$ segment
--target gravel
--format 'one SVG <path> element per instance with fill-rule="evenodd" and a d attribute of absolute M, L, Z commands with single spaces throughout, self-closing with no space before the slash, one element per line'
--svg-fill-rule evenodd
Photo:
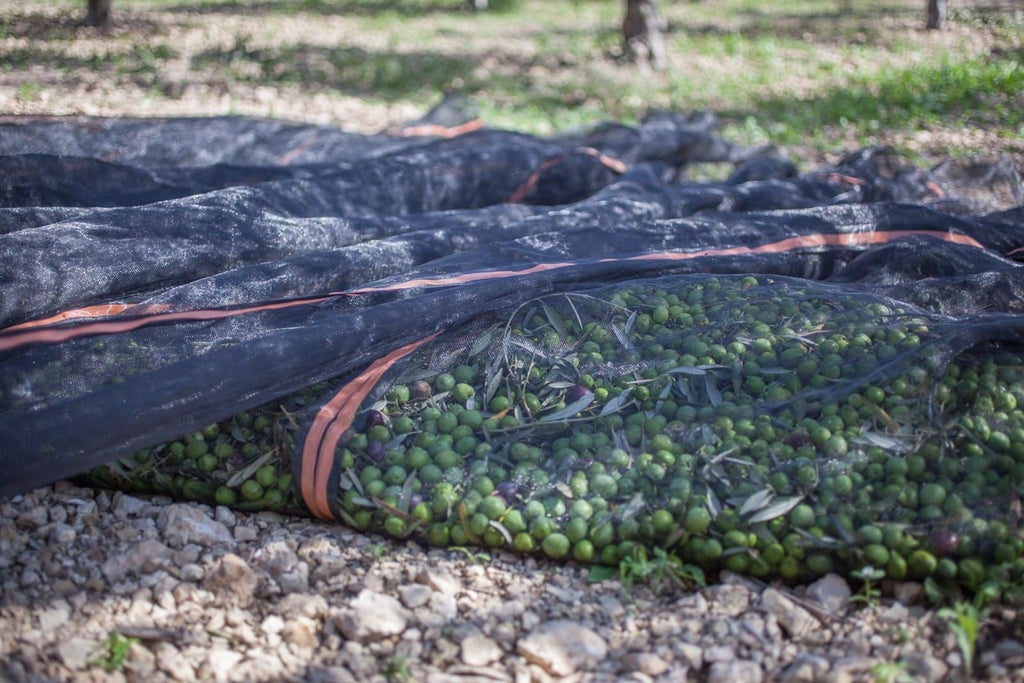
<path fill-rule="evenodd" d="M 964 657 L 947 622 L 921 603 L 922 587 L 912 582 L 885 586 L 886 596 L 871 605 L 857 599 L 862 588 L 831 575 L 809 586 L 766 585 L 725 573 L 699 591 L 638 585 L 627 591 L 617 579 L 590 583 L 586 567 L 498 553 L 483 555 L 401 544 L 317 521 L 129 495 L 60 483 L 0 503 L 0 680 L 29 681 L 388 681 L 469 682 L 516 681 L 954 681 L 964 679 Z M 187 75 L 188 57 L 211 45 L 227 45 L 248 32 L 268 40 L 243 14 L 223 25 L 179 24 L 158 12 L 149 17 L 181 51 L 161 76 L 169 91 L 160 96 L 128 75 L 77 70 L 71 80 L 38 65 L 0 75 L 0 107 L 5 113 L 164 116 L 236 113 L 338 125 L 354 131 L 372 132 L 419 116 L 422 106 L 405 102 L 382 103 L 339 92 L 304 93 L 298 85 L 250 86 L 222 79 L 212 68 L 203 80 Z M 973 677 L 995 681 L 1024 681 L 1024 621 L 1015 609 L 995 606 L 981 628 Z M 40 38 L 74 35 L 74 11 L 37 3 L 2 39 L 10 49 Z M 69 44 L 84 60 L 107 44 L 111 34 L 83 31 Z M 124 16 L 111 32 L 117 38 L 140 17 Z M 929 131 L 919 131 L 910 147 L 930 148 Z M 305 27 L 275 27 L 275 41 Z M 991 140 L 969 140 L 971 148 L 985 148 Z M 337 40 L 325 23 L 320 38 Z"/>
<path fill-rule="evenodd" d="M 488 555 L 425 548 L 412 543 L 399 543 L 313 520 L 138 496 L 59 483 L 0 503 L 0 680 L 33 681 L 467 681 L 931 681 L 962 680 L 964 658 L 953 633 L 935 610 L 914 602 L 922 592 L 912 584 L 886 585 L 886 596 L 871 605 L 857 599 L 859 588 L 832 574 L 808 586 L 765 585 L 726 572 L 700 591 L 640 584 L 628 590 L 616 579 L 590 583 L 586 567 L 498 553 Z M 980 634 L 973 673 L 984 681 L 1024 681 L 1022 622 L 1014 608 L 994 607 Z"/>

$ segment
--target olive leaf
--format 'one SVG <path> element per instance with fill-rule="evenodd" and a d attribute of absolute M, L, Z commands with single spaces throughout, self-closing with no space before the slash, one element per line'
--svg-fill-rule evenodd
<path fill-rule="evenodd" d="M 712 489 L 708 486 L 706 497 L 708 510 L 712 518 L 715 519 L 721 512 L 723 508 L 717 496 Z"/>
<path fill-rule="evenodd" d="M 913 449 L 913 444 L 903 439 L 898 438 L 894 436 L 876 432 L 866 431 L 850 440 L 854 443 L 859 445 L 876 446 L 897 453 L 905 453 Z"/>
<path fill-rule="evenodd" d="M 504 371 L 499 368 L 490 376 L 485 385 L 484 392 L 483 402 L 486 406 L 495 395 L 504 377 Z"/>
<path fill-rule="evenodd" d="M 547 357 L 547 353 L 545 349 L 532 343 L 530 340 L 520 337 L 513 337 L 508 340 L 508 345 L 518 347 L 528 352 L 532 356 L 536 356 Z"/>
<path fill-rule="evenodd" d="M 236 487 L 254 476 L 258 469 L 278 455 L 273 451 L 268 451 L 240 470 L 226 482 L 226 486 L 231 487 Z"/>
<path fill-rule="evenodd" d="M 646 502 L 642 494 L 638 493 L 637 492 L 625 507 L 621 511 L 621 515 L 622 519 L 630 519 L 646 505 Z"/>
<path fill-rule="evenodd" d="M 635 347 L 628 336 L 629 330 L 632 326 L 630 323 L 627 323 L 627 329 L 624 330 L 619 328 L 616 324 L 612 323 L 611 326 L 612 331 L 620 345 L 627 351 L 635 351 Z M 635 314 L 629 318 L 633 320 Z"/>
<path fill-rule="evenodd" d="M 409 513 L 412 496 L 414 492 L 414 484 L 418 481 L 416 472 L 412 472 L 407 477 L 402 487 L 398 503 L 398 508 L 404 513 Z"/>
<path fill-rule="evenodd" d="M 499 532 L 507 543 L 511 545 L 513 542 L 513 537 L 507 528 L 497 520 L 489 520 L 488 525 Z"/>
<path fill-rule="evenodd" d="M 605 416 L 613 413 L 621 409 L 630 399 L 630 395 L 632 392 L 632 387 L 631 387 L 624 390 L 617 396 L 607 401 L 598 415 Z"/>
<path fill-rule="evenodd" d="M 632 311 L 627 320 L 624 327 L 624 331 L 627 335 L 631 333 L 638 315 L 638 311 Z"/>
<path fill-rule="evenodd" d="M 543 423 L 557 422 L 574 416 L 590 405 L 596 399 L 592 393 L 588 393 L 570 404 L 561 409 L 549 414 L 540 417 L 537 421 Z"/>
<path fill-rule="evenodd" d="M 705 376 L 708 373 L 704 366 L 677 366 L 664 372 L 664 374 L 683 374 L 701 377 Z"/>
<path fill-rule="evenodd" d="M 686 399 L 688 403 L 696 403 L 694 392 L 693 392 L 688 379 L 684 377 L 678 380 L 674 385 L 681 396 Z"/>
<path fill-rule="evenodd" d="M 741 506 L 739 512 L 740 515 L 745 515 L 765 507 L 770 502 L 775 493 L 769 488 L 764 488 L 750 495 Z"/>
<path fill-rule="evenodd" d="M 660 413 L 664 405 L 665 400 L 667 399 L 671 392 L 674 384 L 667 383 L 658 394 L 658 398 L 653 409 L 651 417 L 655 414 Z"/>
<path fill-rule="evenodd" d="M 713 374 L 709 373 L 704 376 L 705 390 L 712 407 L 718 407 L 722 402 L 722 397 L 720 392 L 717 387 L 717 382 Z"/>
<path fill-rule="evenodd" d="M 565 298 L 574 316 L 578 326 L 580 330 L 583 330 L 584 326 L 583 320 L 578 311 L 573 301 L 573 297 L 566 295 Z"/>
<path fill-rule="evenodd" d="M 560 493 L 568 499 L 573 499 L 574 495 L 570 487 L 566 483 L 562 482 L 556 482 L 553 487 Z"/>
<path fill-rule="evenodd" d="M 563 321 L 556 311 L 545 302 L 541 302 L 541 306 L 546 318 L 555 330 L 563 339 L 570 336 Z"/>
<path fill-rule="evenodd" d="M 802 502 L 804 496 L 800 495 L 776 500 L 773 504 L 762 508 L 748 518 L 748 523 L 766 522 L 785 515 Z"/>
<path fill-rule="evenodd" d="M 489 347 L 492 342 L 492 334 L 488 331 L 486 331 L 478 337 L 473 343 L 468 352 L 468 357 L 474 357 Z"/>

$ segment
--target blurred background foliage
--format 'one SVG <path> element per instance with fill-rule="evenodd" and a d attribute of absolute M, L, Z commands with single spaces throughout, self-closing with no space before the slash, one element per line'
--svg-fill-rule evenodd
<path fill-rule="evenodd" d="M 111 25 L 98 29 L 79 25 L 85 9 L 83 0 L 25 1 L 0 7 L 0 111 L 38 113 L 51 101 L 56 113 L 67 113 L 61 94 L 86 72 L 120 92 L 145 91 L 155 113 L 198 85 L 215 86 L 239 102 L 261 87 L 264 97 L 354 97 L 371 104 L 426 109 L 451 89 L 473 97 L 488 125 L 544 134 L 609 120 L 631 123 L 653 109 L 712 109 L 722 118 L 727 134 L 739 142 L 799 147 L 819 156 L 845 148 L 886 143 L 918 155 L 1000 150 L 1024 158 L 1024 3 L 1019 0 L 968 0 L 950 3 L 947 31 L 926 31 L 922 0 L 661 0 L 658 6 L 667 22 L 668 67 L 662 72 L 624 58 L 621 33 L 624 0 L 490 0 L 487 11 L 472 11 L 464 0 L 115 0 Z"/>

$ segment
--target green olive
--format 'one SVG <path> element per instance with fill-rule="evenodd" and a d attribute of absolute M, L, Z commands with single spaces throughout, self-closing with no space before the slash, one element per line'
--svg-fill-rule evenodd
<path fill-rule="evenodd" d="M 563 533 L 552 533 L 543 538 L 541 545 L 542 551 L 549 557 L 553 559 L 561 559 L 570 553 L 570 541 Z"/>

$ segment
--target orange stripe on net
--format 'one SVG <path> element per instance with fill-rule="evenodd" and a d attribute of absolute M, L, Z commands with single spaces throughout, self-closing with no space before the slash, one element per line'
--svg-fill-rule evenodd
<path fill-rule="evenodd" d="M 926 235 L 950 242 L 980 248 L 985 247 L 969 236 L 928 230 L 902 230 L 898 231 L 876 231 L 868 233 L 856 233 L 814 234 L 790 238 L 755 247 L 737 246 L 688 252 L 670 251 L 650 253 L 635 256 L 599 259 L 595 263 L 607 263 L 652 260 L 686 260 L 705 257 L 773 253 L 782 253 L 799 249 L 827 246 L 841 246 L 850 247 L 880 244 L 913 235 Z M 412 279 L 391 285 L 350 290 L 346 294 L 353 295 L 410 289 L 418 287 L 436 287 L 463 284 L 478 281 L 525 275 L 568 267 L 582 263 L 569 261 L 539 264 L 519 270 L 498 270 L 478 271 L 459 275 Z"/>
<path fill-rule="evenodd" d="M 49 317 L 30 321 L 10 326 L 1 331 L 6 332 L 15 331 L 50 325 L 72 320 L 111 316 L 120 314 L 137 307 L 137 304 L 115 303 L 107 303 L 68 310 Z"/>
<path fill-rule="evenodd" d="M 420 136 L 429 137 L 439 137 L 449 139 L 471 132 L 479 130 L 483 128 L 485 123 L 480 119 L 475 119 L 464 123 L 450 127 L 437 124 L 431 124 L 413 125 L 404 127 L 399 131 L 399 135 L 403 136 L 414 137 Z"/>
<path fill-rule="evenodd" d="M 857 177 L 843 174 L 836 172 L 831 172 L 824 175 L 824 179 L 828 182 L 837 182 L 843 184 L 858 186 L 864 186 L 867 184 L 865 180 Z"/>
<path fill-rule="evenodd" d="M 235 309 L 204 309 L 167 313 L 152 308 L 124 309 L 144 315 L 125 321 L 104 321 L 63 328 L 35 329 L 80 317 L 72 310 L 47 319 L 25 323 L 0 330 L 0 352 L 31 343 L 57 343 L 81 336 L 125 332 L 158 323 L 218 320 L 244 314 L 318 303 L 341 296 L 357 296 L 366 294 L 409 290 L 418 287 L 438 287 L 505 278 L 516 277 L 574 266 L 582 262 L 567 261 L 539 264 L 519 270 L 492 270 L 471 272 L 459 275 L 419 278 L 379 287 L 370 287 L 331 293 L 309 298 L 270 303 Z M 900 238 L 917 235 L 928 236 L 948 242 L 984 249 L 982 244 L 967 235 L 929 230 L 897 230 L 859 233 L 820 233 L 789 238 L 754 247 L 741 246 L 686 252 L 670 251 L 615 258 L 597 259 L 598 263 L 662 260 L 681 261 L 704 257 L 780 253 L 801 249 L 832 246 L 853 247 L 887 243 Z M 81 312 L 89 309 L 74 309 Z"/>
<path fill-rule="evenodd" d="M 562 162 L 570 154 L 564 154 L 544 161 L 513 193 L 508 200 L 509 203 L 519 203 L 524 199 L 531 189 L 535 187 L 544 171 Z M 624 162 L 600 153 L 597 149 L 588 147 L 575 149 L 575 153 L 579 153 L 596 158 L 601 164 L 615 173 L 620 174 L 625 173 L 628 167 Z"/>
<path fill-rule="evenodd" d="M 436 287 L 512 277 L 559 269 L 577 264 L 579 262 L 556 262 L 540 264 L 519 270 L 491 270 L 470 272 L 462 275 L 444 276 L 432 278 L 418 278 L 380 287 L 373 287 L 350 290 L 344 294 L 357 295 L 379 292 L 401 291 L 422 286 L 429 287 Z"/>
<path fill-rule="evenodd" d="M 383 376 L 395 363 L 438 336 L 439 332 L 425 338 L 403 346 L 376 360 L 363 372 L 347 384 L 324 405 L 319 409 L 307 434 L 303 444 L 299 483 L 302 497 L 312 514 L 323 519 L 333 519 L 334 515 L 330 509 L 328 485 L 334 464 L 335 452 L 339 439 L 351 425 L 358 409 Z"/>
<path fill-rule="evenodd" d="M 690 252 L 666 252 L 655 254 L 647 254 L 619 259 L 605 259 L 600 262 L 651 260 L 683 260 L 700 257 L 776 253 L 783 253 L 800 249 L 828 246 L 852 247 L 886 243 L 905 237 L 917 235 L 926 235 L 948 242 L 980 248 L 985 248 L 982 244 L 966 235 L 925 230 L 899 230 L 897 231 L 876 231 L 868 233 L 846 233 L 816 234 L 794 237 L 755 247 L 740 246 Z"/>
<path fill-rule="evenodd" d="M 223 319 L 247 313 L 288 308 L 301 305 L 312 304 L 335 298 L 339 294 L 333 294 L 313 298 L 270 303 L 236 309 L 202 309 L 173 312 L 162 312 L 167 306 L 150 306 L 123 309 L 135 313 L 141 313 L 140 317 L 124 320 L 114 320 L 95 322 L 69 327 L 34 329 L 45 324 L 50 326 L 82 316 L 68 315 L 74 311 L 66 312 L 45 320 L 25 323 L 0 330 L 0 352 L 9 350 L 32 343 L 58 343 L 82 336 L 121 333 L 164 322 L 199 322 Z"/>
<path fill-rule="evenodd" d="M 943 188 L 934 181 L 929 180 L 925 182 L 925 186 L 935 195 L 940 198 L 945 198 L 947 194 Z"/>
<path fill-rule="evenodd" d="M 594 148 L 582 148 L 580 151 L 596 157 L 600 163 L 613 172 L 619 174 L 625 173 L 628 169 L 627 164 L 620 160 L 603 154 Z"/>

